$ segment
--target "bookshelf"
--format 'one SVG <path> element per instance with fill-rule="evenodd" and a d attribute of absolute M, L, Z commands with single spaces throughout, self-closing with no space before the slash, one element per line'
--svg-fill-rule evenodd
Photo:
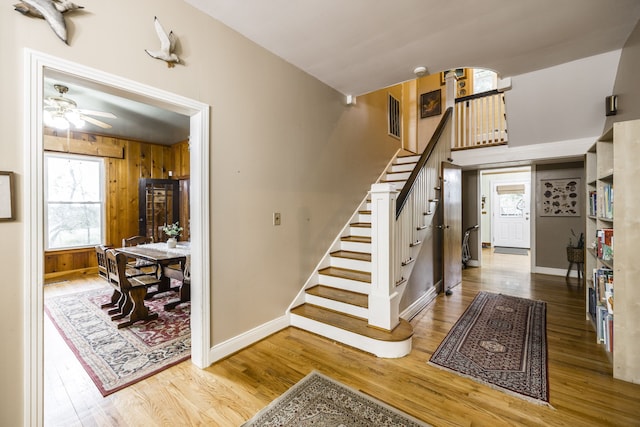
<path fill-rule="evenodd" d="M 640 120 L 617 122 L 595 142 L 585 155 L 586 195 L 586 239 L 587 255 L 585 261 L 585 298 L 586 316 L 596 330 L 596 338 L 610 354 L 615 378 L 640 384 L 640 278 L 640 256 L 635 256 L 640 250 L 640 191 L 637 180 L 640 175 Z"/>

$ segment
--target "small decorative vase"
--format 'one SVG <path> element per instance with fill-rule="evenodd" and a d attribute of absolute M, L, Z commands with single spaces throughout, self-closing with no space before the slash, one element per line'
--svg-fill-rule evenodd
<path fill-rule="evenodd" d="M 167 247 L 170 248 L 175 248 L 177 243 L 177 239 L 172 237 L 167 239 Z"/>

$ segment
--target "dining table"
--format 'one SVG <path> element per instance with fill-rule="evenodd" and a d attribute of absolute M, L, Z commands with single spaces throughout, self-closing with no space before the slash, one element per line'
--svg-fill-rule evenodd
<path fill-rule="evenodd" d="M 169 247 L 167 243 L 163 242 L 157 242 L 155 243 L 143 244 L 135 246 L 117 248 L 116 251 L 120 252 L 130 257 L 152 262 L 158 264 L 158 272 L 160 283 L 156 291 L 147 293 L 147 297 L 171 290 L 171 278 L 175 276 L 168 272 L 177 270 L 184 273 L 187 257 L 190 257 L 190 242 L 177 242 L 176 247 Z M 165 309 L 170 309 L 181 303 L 189 300 L 190 293 L 187 285 L 183 279 L 178 290 L 179 296 L 177 299 L 168 301 L 164 306 Z"/>

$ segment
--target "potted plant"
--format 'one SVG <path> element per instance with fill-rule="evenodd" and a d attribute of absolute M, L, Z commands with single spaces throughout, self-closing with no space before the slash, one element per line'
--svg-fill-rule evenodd
<path fill-rule="evenodd" d="M 177 237 L 181 236 L 181 232 L 183 231 L 183 227 L 179 226 L 179 221 L 168 225 L 165 223 L 162 228 L 162 230 L 168 237 L 167 244 L 168 248 L 175 248 L 177 243 Z"/>

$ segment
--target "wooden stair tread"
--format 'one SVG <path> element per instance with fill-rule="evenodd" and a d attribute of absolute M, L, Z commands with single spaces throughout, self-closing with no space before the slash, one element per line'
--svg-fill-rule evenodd
<path fill-rule="evenodd" d="M 318 271 L 320 274 L 337 277 L 345 279 L 353 280 L 361 282 L 371 283 L 371 273 L 362 271 L 346 269 L 337 267 L 326 267 Z"/>
<path fill-rule="evenodd" d="M 409 339 L 413 334 L 413 327 L 405 320 L 400 318 L 400 323 L 393 331 L 389 331 L 369 326 L 366 320 L 327 309 L 306 303 L 292 309 L 291 313 L 323 323 L 376 340 L 392 342 L 403 341 Z"/>
<path fill-rule="evenodd" d="M 357 222 L 353 223 L 350 223 L 351 228 L 352 227 L 367 228 L 371 228 L 371 223 L 361 222 Z"/>
<path fill-rule="evenodd" d="M 365 243 L 371 243 L 371 237 L 361 236 L 346 236 L 341 238 L 342 241 L 350 242 Z"/>
<path fill-rule="evenodd" d="M 365 308 L 368 308 L 368 295 L 360 293 L 339 289 L 319 284 L 310 288 L 305 291 L 307 294 L 343 303 Z"/>
<path fill-rule="evenodd" d="M 361 261 L 371 262 L 371 254 L 369 253 L 351 251 L 339 250 L 331 253 L 330 255 L 334 257 L 344 258 L 356 260 Z"/>
<path fill-rule="evenodd" d="M 360 214 L 365 215 L 370 215 L 372 211 L 370 210 L 361 210 L 357 212 Z"/>

